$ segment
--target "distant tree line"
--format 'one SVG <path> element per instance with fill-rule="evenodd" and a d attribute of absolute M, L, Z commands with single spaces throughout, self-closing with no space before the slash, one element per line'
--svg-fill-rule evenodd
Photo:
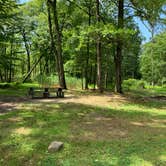
<path fill-rule="evenodd" d="M 67 88 L 65 76 L 67 75 L 85 80 L 83 85 L 83 89 L 96 88 L 101 92 L 110 87 L 115 87 L 115 92 L 122 93 L 122 80 L 130 78 L 140 79 L 141 77 L 152 84 L 160 84 L 164 82 L 166 78 L 164 69 L 166 64 L 164 39 L 166 39 L 164 30 L 161 34 L 155 36 L 156 29 L 161 25 L 165 26 L 165 20 L 163 16 L 165 14 L 164 10 L 165 0 L 153 0 L 149 1 L 129 0 L 62 0 L 32 0 L 24 4 L 18 4 L 16 0 L 0 0 L 0 78 L 1 82 L 23 81 L 21 82 L 33 81 L 37 76 L 42 75 L 49 76 L 55 73 L 58 77 L 59 85 L 64 88 Z M 139 27 L 135 21 L 135 16 L 144 22 L 151 34 L 151 41 L 142 47 L 141 43 L 143 38 L 140 33 Z"/>

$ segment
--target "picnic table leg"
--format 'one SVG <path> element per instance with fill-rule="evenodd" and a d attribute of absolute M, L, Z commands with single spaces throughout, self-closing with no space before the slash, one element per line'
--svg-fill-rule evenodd
<path fill-rule="evenodd" d="M 62 88 L 58 88 L 57 92 L 56 90 L 57 97 L 63 98 L 64 96 L 64 91 L 63 93 Z"/>
<path fill-rule="evenodd" d="M 49 92 L 48 88 L 45 88 L 43 94 L 44 99 L 45 98 L 49 98 L 50 95 Z"/>
<path fill-rule="evenodd" d="M 28 92 L 28 95 L 31 96 L 32 100 L 34 97 L 34 88 L 32 87 L 31 86 Z"/>

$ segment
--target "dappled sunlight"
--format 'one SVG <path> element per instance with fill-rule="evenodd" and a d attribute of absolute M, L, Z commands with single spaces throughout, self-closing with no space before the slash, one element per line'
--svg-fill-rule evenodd
<path fill-rule="evenodd" d="M 118 138 L 126 138 L 128 135 L 128 129 L 121 126 L 125 126 L 125 121 L 122 119 L 117 119 L 110 117 L 106 117 L 102 115 L 95 113 L 90 113 L 83 117 L 83 118 L 76 126 L 75 122 L 73 125 L 72 123 L 71 129 L 72 135 L 76 137 L 78 139 L 80 139 L 84 141 L 91 140 L 108 140 Z"/>
<path fill-rule="evenodd" d="M 0 115 L 7 112 L 13 111 L 17 108 L 17 104 L 15 103 L 14 103 L 0 102 Z"/>
<path fill-rule="evenodd" d="M 22 110 L 23 109 L 25 111 L 30 111 L 34 112 L 43 111 L 47 111 L 47 113 L 50 112 L 48 113 L 53 113 L 57 111 L 59 109 L 59 105 L 58 104 L 48 103 L 41 103 L 43 102 L 39 103 L 41 102 L 37 103 L 39 102 L 35 103 L 34 102 L 32 103 L 26 103 L 19 107 L 21 108 L 18 109 Z"/>
<path fill-rule="evenodd" d="M 33 115 L 31 111 L 21 111 L 17 114 L 23 118 L 30 118 L 34 117 L 34 113 Z"/>
<path fill-rule="evenodd" d="M 154 122 L 146 122 L 148 123 L 144 123 L 148 126 L 154 128 L 164 128 L 162 129 L 166 128 L 166 125 L 162 123 Z"/>
<path fill-rule="evenodd" d="M 141 122 L 129 122 L 133 125 L 143 127 L 145 126 L 145 124 Z"/>
<path fill-rule="evenodd" d="M 161 155 L 160 157 L 159 155 L 159 160 L 160 160 L 166 163 L 166 155 Z"/>
<path fill-rule="evenodd" d="M 36 143 L 38 142 L 34 141 L 32 142 L 34 143 L 30 142 L 32 143 L 25 142 L 21 143 L 19 150 L 20 148 L 20 152 L 24 153 L 25 154 L 26 154 L 33 151 Z"/>
<path fill-rule="evenodd" d="M 152 116 L 157 116 L 165 114 L 165 111 L 166 109 L 162 108 L 156 109 L 158 108 L 153 108 L 139 105 L 133 104 L 132 103 L 130 104 L 124 105 L 119 107 L 118 109 L 127 113 L 128 112 L 135 113 L 133 112 L 138 113 L 140 113 L 138 112 L 148 114 Z M 144 117 L 147 118 L 149 117 Z"/>
<path fill-rule="evenodd" d="M 27 106 L 33 106 L 37 105 L 42 104 L 45 106 L 49 104 L 62 103 L 72 103 L 83 104 L 95 106 L 99 106 L 106 107 L 106 108 L 111 105 L 114 107 L 117 107 L 122 104 L 127 102 L 127 98 L 121 95 L 111 94 L 106 94 L 102 95 L 100 94 L 92 95 L 94 94 L 84 95 L 79 95 L 78 97 L 78 94 L 69 94 L 65 95 L 65 98 L 45 99 L 38 99 L 30 100 L 30 103 L 27 103 Z"/>
<path fill-rule="evenodd" d="M 134 166 L 136 165 L 140 166 L 138 165 L 143 166 L 154 166 L 152 163 L 152 162 L 144 160 L 144 159 L 140 157 L 135 154 L 136 155 L 131 155 L 129 158 L 131 164 L 129 164 Z"/>
<path fill-rule="evenodd" d="M 100 106 L 106 108 L 110 107 L 108 106 L 117 107 L 122 104 L 126 102 L 126 99 L 123 97 L 119 95 L 87 95 L 85 96 L 80 96 L 77 98 L 71 98 L 67 99 L 67 97 L 65 100 L 61 100 L 58 102 L 62 103 L 71 102 L 71 103 L 84 104 L 94 106 Z"/>
<path fill-rule="evenodd" d="M 19 127 L 21 128 L 18 128 L 14 130 L 13 129 L 13 133 L 21 135 L 27 135 L 31 134 L 32 130 L 31 128 Z"/>
<path fill-rule="evenodd" d="M 19 117 L 10 117 L 12 118 L 8 118 L 7 120 L 12 123 L 13 122 L 19 122 L 23 121 L 23 118 Z"/>
<path fill-rule="evenodd" d="M 47 122 L 47 121 L 38 120 L 37 122 L 37 126 L 40 128 L 42 128 L 48 125 Z"/>
<path fill-rule="evenodd" d="M 136 165 L 136 163 L 147 166 L 154 166 L 158 163 L 164 163 L 164 152 L 165 146 L 164 139 L 166 134 L 165 129 L 166 122 L 164 118 L 165 116 L 165 109 L 158 107 L 152 107 L 143 103 L 139 105 L 138 103 L 131 100 L 124 96 L 118 95 L 105 95 L 93 94 L 87 95 L 65 97 L 64 99 L 38 100 L 32 100 L 26 101 L 17 105 L 17 111 L 4 114 L 3 119 L 0 123 L 0 126 L 3 130 L 3 134 L 0 135 L 0 139 L 7 144 L 0 145 L 4 150 L 5 146 L 8 149 L 2 153 L 4 157 L 6 153 L 10 154 L 7 158 L 11 158 L 15 156 L 15 153 L 24 155 L 18 160 L 25 162 L 27 158 L 32 161 L 41 159 L 44 156 L 49 158 L 49 154 L 46 153 L 49 143 L 54 140 L 64 141 L 64 150 L 56 154 L 58 160 L 68 154 L 73 154 L 73 160 L 78 160 L 74 158 L 77 153 L 83 160 L 89 156 L 93 157 L 92 162 L 97 165 L 122 165 L 126 166 L 131 165 Z M 69 144 L 70 148 L 66 148 Z M 156 155 L 153 151 L 157 151 Z M 153 163 L 151 161 L 153 157 Z"/>
<path fill-rule="evenodd" d="M 138 122 L 140 121 L 136 122 L 138 121 L 131 121 L 130 123 L 133 125 L 143 127 L 148 127 L 148 126 L 152 128 L 166 128 L 166 121 L 164 120 L 152 119 L 154 120 L 152 120 L 148 122 L 149 121 L 142 122 L 144 121 Z"/>

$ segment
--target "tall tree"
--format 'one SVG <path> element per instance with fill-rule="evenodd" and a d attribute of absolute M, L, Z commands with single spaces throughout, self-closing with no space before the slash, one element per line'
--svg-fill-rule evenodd
<path fill-rule="evenodd" d="M 161 85 L 161 84 L 166 82 L 166 55 L 165 57 L 166 51 L 165 43 L 166 39 L 166 31 L 163 32 L 154 37 L 153 41 L 151 41 L 147 43 L 143 46 L 143 51 L 141 57 L 140 69 L 144 80 L 145 80 L 150 83 L 153 81 L 155 86 L 155 84 Z M 153 62 L 155 67 L 153 71 L 151 69 L 151 63 L 148 62 L 151 62 L 151 53 L 153 53 Z M 153 50 L 153 52 L 150 51 Z"/>
<path fill-rule="evenodd" d="M 118 36 L 117 42 L 116 55 L 114 56 L 115 68 L 115 86 L 116 86 L 115 88 L 116 92 L 121 93 L 122 93 L 122 73 L 121 69 L 122 61 L 122 54 L 123 42 L 121 38 L 119 37 Z M 124 25 L 124 0 L 118 0 L 118 29 L 123 29 Z"/>
<path fill-rule="evenodd" d="M 90 39 L 88 35 L 87 44 L 87 53 L 85 67 L 85 89 L 88 89 L 89 79 L 89 73 L 88 75 L 89 66 L 90 52 Z M 92 1 L 91 0 L 84 3 L 86 3 L 86 6 L 88 10 L 88 26 L 91 26 L 92 10 Z"/>
<path fill-rule="evenodd" d="M 57 4 L 57 0 L 52 0 L 54 1 L 49 0 L 50 5 L 52 6 L 53 16 L 55 29 L 56 37 L 56 46 L 58 59 L 59 67 L 59 74 L 58 72 L 60 86 L 65 89 L 67 88 L 66 85 L 64 70 L 63 62 L 62 49 L 62 35 L 59 25 L 58 19 Z"/>
<path fill-rule="evenodd" d="M 141 1 L 131 0 L 131 2 L 135 11 L 136 15 L 140 17 L 144 24 L 151 34 L 151 39 L 153 42 L 153 38 L 155 34 L 156 28 L 162 21 L 161 14 L 164 15 L 163 10 L 164 5 L 166 5 L 166 1 L 165 0 L 161 0 L 155 1 L 157 0 L 145 1 Z M 152 78 L 156 77 L 153 75 L 155 74 L 154 69 L 155 71 L 153 52 L 154 51 L 152 47 L 150 54 L 151 59 L 150 60 L 151 64 L 152 80 L 151 84 L 154 85 L 154 79 Z"/>
<path fill-rule="evenodd" d="M 29 73 L 31 68 L 31 65 L 30 58 L 31 60 L 30 55 L 30 44 L 28 43 L 26 33 L 24 27 L 22 30 L 22 35 L 24 43 L 26 49 L 27 57 L 27 73 Z"/>
<path fill-rule="evenodd" d="M 49 30 L 50 38 L 51 42 L 49 43 L 51 44 L 50 49 L 51 47 L 50 53 L 54 55 L 56 62 L 56 68 L 59 75 L 59 64 L 58 60 L 59 62 L 57 52 L 55 45 L 55 41 L 53 31 L 52 21 L 51 16 L 51 7 L 49 1 L 50 0 L 47 0 L 47 8 L 48 22 Z"/>
<path fill-rule="evenodd" d="M 97 61 L 97 86 L 100 92 L 103 92 L 103 80 L 102 65 L 102 56 L 101 47 L 101 43 L 100 34 L 98 34 L 97 37 L 96 47 Z M 96 21 L 99 26 L 100 20 L 101 22 L 100 13 L 100 4 L 99 0 L 96 0 Z"/>

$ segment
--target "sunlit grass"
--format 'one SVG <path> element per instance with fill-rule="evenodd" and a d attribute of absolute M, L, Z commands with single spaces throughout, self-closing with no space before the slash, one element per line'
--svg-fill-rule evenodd
<path fill-rule="evenodd" d="M 126 102 L 122 103 L 118 106 L 114 107 L 110 100 L 110 105 L 108 108 L 100 106 L 87 105 L 86 103 L 63 103 L 35 101 L 32 102 L 28 101 L 22 101 L 17 108 L 10 112 L 0 114 L 0 165 L 4 166 L 27 165 L 27 166 L 31 165 L 54 166 L 58 165 L 63 166 L 143 166 L 166 166 L 166 113 L 165 109 L 166 105 L 165 101 L 140 99 L 134 98 L 135 99 L 126 98 Z M 50 142 L 55 140 L 64 142 L 64 147 L 61 151 L 52 154 L 48 153 L 47 149 Z M 6 91 L 6 96 L 12 96 L 8 88 Z M 22 91 L 19 96 L 23 95 Z"/>

